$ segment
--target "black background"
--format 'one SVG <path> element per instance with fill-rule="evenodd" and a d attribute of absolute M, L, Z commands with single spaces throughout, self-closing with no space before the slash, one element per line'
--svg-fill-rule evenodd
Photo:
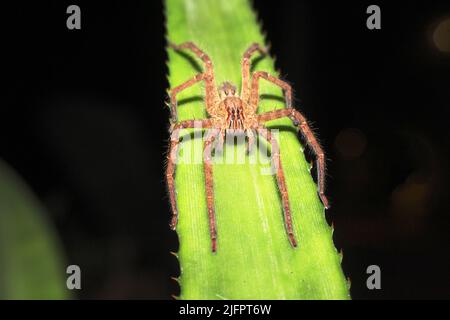
<path fill-rule="evenodd" d="M 178 274 L 178 262 L 169 252 L 177 249 L 177 235 L 168 228 L 170 214 L 164 181 L 164 168 L 169 113 L 164 104 L 167 89 L 163 5 L 158 1 L 116 1 L 94 2 L 41 1 L 2 6 L 4 66 L 2 70 L 5 90 L 0 117 L 0 156 L 18 171 L 48 208 L 64 246 L 68 262 L 80 265 L 83 271 L 83 289 L 78 294 L 79 298 L 168 298 L 180 290 L 170 277 Z M 326 217 L 335 224 L 335 245 L 344 250 L 343 270 L 352 282 L 353 299 L 450 298 L 450 220 L 447 193 L 449 142 L 447 110 L 450 106 L 450 54 L 438 51 L 431 36 L 437 23 L 450 16 L 450 3 L 446 1 L 378 1 L 382 14 L 382 30 L 366 29 L 366 7 L 372 3 L 361 1 L 255 1 L 254 5 L 262 22 L 282 76 L 294 85 L 298 106 L 314 125 L 329 159 L 328 193 L 333 205 Z M 66 7 L 78 3 L 82 13 L 82 30 L 71 31 L 66 28 Z M 372 264 L 380 265 L 382 273 L 382 290 L 366 289 L 366 267 Z"/>

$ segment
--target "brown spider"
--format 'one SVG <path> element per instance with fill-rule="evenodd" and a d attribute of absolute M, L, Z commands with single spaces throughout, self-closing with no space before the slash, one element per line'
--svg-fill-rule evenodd
<path fill-rule="evenodd" d="M 231 82 L 224 82 L 217 91 L 214 76 L 213 65 L 209 57 L 192 42 L 186 42 L 179 45 L 169 44 L 174 50 L 188 49 L 204 62 L 205 70 L 170 91 L 170 103 L 172 122 L 171 133 L 187 128 L 192 128 L 200 122 L 202 128 L 213 129 L 206 136 L 204 146 L 204 168 L 207 204 L 212 251 L 216 252 L 217 233 L 215 219 L 213 182 L 211 151 L 213 142 L 219 135 L 223 144 L 223 135 L 229 131 L 245 133 L 249 138 L 249 144 L 253 137 L 253 131 L 255 131 L 272 145 L 271 156 L 276 165 L 276 177 L 282 201 L 285 225 L 290 242 L 293 247 L 297 246 L 293 231 L 289 200 L 284 174 L 281 164 L 278 144 L 264 124 L 268 121 L 285 117 L 289 117 L 302 133 L 306 142 L 310 146 L 316 157 L 316 161 L 319 197 L 324 205 L 328 209 L 328 202 L 324 193 L 325 155 L 302 114 L 292 107 L 292 90 L 289 84 L 263 71 L 254 72 L 250 79 L 250 59 L 253 53 L 266 54 L 266 50 L 257 44 L 252 44 L 245 52 L 241 61 L 242 75 L 242 85 L 240 97 L 235 87 Z M 202 120 L 189 120 L 177 122 L 177 94 L 201 81 L 205 81 L 205 102 L 206 110 L 210 117 Z M 259 99 L 259 82 L 260 78 L 264 79 L 283 89 L 286 101 L 286 108 L 257 114 Z M 171 227 L 174 231 L 178 220 L 178 216 L 174 178 L 175 165 L 179 141 L 178 134 L 172 134 L 170 144 L 166 177 L 168 186 L 170 201 L 173 212 Z"/>

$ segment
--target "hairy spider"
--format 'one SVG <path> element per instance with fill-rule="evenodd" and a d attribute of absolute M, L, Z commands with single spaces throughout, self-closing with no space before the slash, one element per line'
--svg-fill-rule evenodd
<path fill-rule="evenodd" d="M 293 247 L 297 246 L 293 230 L 288 191 L 286 185 L 284 173 L 281 164 L 278 144 L 276 140 L 265 127 L 265 122 L 284 117 L 289 117 L 298 128 L 315 155 L 316 163 L 319 196 L 326 209 L 329 204 L 324 193 L 325 156 L 321 148 L 303 115 L 292 107 L 292 90 L 289 84 L 263 71 L 255 71 L 250 78 L 250 57 L 256 52 L 265 55 L 267 50 L 256 43 L 251 45 L 244 53 L 241 61 L 242 77 L 242 86 L 240 95 L 238 94 L 235 86 L 229 82 L 225 82 L 219 86 L 217 91 L 214 76 L 213 65 L 209 57 L 192 42 L 186 42 L 179 45 L 169 44 L 175 50 L 188 49 L 204 62 L 204 72 L 198 74 L 170 91 L 170 103 L 172 122 L 171 132 L 187 128 L 192 128 L 200 122 L 202 128 L 213 129 L 206 136 L 204 144 L 204 168 L 206 191 L 206 195 L 212 251 L 216 251 L 217 232 L 215 218 L 213 180 L 211 152 L 213 142 L 218 135 L 223 144 L 223 136 L 227 131 L 242 132 L 249 137 L 249 144 L 253 137 L 253 131 L 271 144 L 272 148 L 271 156 L 276 165 L 276 178 L 281 197 L 284 215 L 284 221 L 289 240 Z M 177 121 L 177 94 L 203 80 L 205 84 L 205 105 L 209 118 L 198 120 Z M 259 99 L 259 81 L 262 78 L 283 89 L 286 101 L 286 108 L 257 114 Z M 174 231 L 178 220 L 178 216 L 174 178 L 175 165 L 179 141 L 179 136 L 172 133 L 171 137 L 166 176 L 168 186 L 170 201 L 173 212 L 171 226 Z"/>

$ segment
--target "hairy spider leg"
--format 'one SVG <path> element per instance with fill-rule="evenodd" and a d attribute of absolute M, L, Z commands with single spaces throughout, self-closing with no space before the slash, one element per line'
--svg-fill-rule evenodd
<path fill-rule="evenodd" d="M 246 135 L 248 139 L 247 146 L 247 154 L 251 154 L 254 148 L 255 142 L 255 136 L 254 129 L 247 129 L 246 131 Z"/>
<path fill-rule="evenodd" d="M 192 86 L 200 81 L 205 79 L 205 73 L 201 73 L 188 80 L 182 84 L 176 87 L 170 91 L 170 105 L 172 122 L 175 123 L 178 121 L 178 114 L 177 109 L 178 105 L 176 97 L 180 92 Z"/>
<path fill-rule="evenodd" d="M 275 165 L 277 182 L 279 191 L 281 196 L 283 209 L 285 226 L 290 242 L 293 247 L 297 247 L 297 243 L 295 239 L 293 228 L 292 217 L 290 207 L 288 192 L 285 179 L 284 173 L 281 162 L 280 155 L 279 145 L 278 143 L 271 133 L 270 130 L 263 126 L 262 126 L 257 129 L 258 134 L 264 138 L 271 146 L 271 158 Z"/>
<path fill-rule="evenodd" d="M 258 52 L 262 55 L 267 55 L 267 49 L 261 46 L 257 43 L 253 43 L 244 53 L 241 61 L 242 77 L 241 99 L 247 103 L 250 95 L 250 86 L 249 88 L 251 56 L 256 52 Z"/>
<path fill-rule="evenodd" d="M 178 219 L 178 211 L 176 197 L 175 182 L 174 180 L 175 166 L 178 154 L 179 138 L 179 133 L 177 129 L 176 134 L 171 135 L 169 151 L 167 158 L 168 161 L 166 169 L 166 177 L 167 185 L 169 193 L 169 197 L 172 210 L 172 216 L 170 224 L 171 229 L 175 230 L 177 225 Z"/>
<path fill-rule="evenodd" d="M 258 71 L 253 73 L 252 80 L 250 98 L 250 105 L 254 107 L 254 108 L 258 108 L 259 102 L 259 81 L 261 77 L 266 80 L 283 89 L 285 97 L 286 103 L 286 108 L 292 108 L 292 90 L 291 86 L 287 83 L 271 75 L 264 71 Z"/>
<path fill-rule="evenodd" d="M 204 147 L 204 166 L 205 184 L 207 205 L 210 233 L 211 242 L 211 246 L 212 252 L 216 252 L 217 242 L 217 234 L 215 217 L 214 200 L 214 192 L 212 155 L 212 145 L 218 133 L 218 130 L 209 130 L 205 138 Z"/>
<path fill-rule="evenodd" d="M 205 99 L 206 109 L 209 114 L 214 114 L 216 106 L 220 101 L 218 92 L 216 88 L 214 74 L 213 65 L 210 57 L 197 47 L 194 43 L 190 42 L 185 42 L 178 45 L 169 42 L 169 46 L 175 50 L 179 51 L 185 49 L 189 50 L 195 54 L 199 58 L 204 62 L 205 69 L 203 79 L 201 79 L 205 81 Z M 186 89 L 187 87 L 183 88 Z"/>
<path fill-rule="evenodd" d="M 174 231 L 177 225 L 178 219 L 178 210 L 176 198 L 176 192 L 174 175 L 175 173 L 176 163 L 178 155 L 178 149 L 180 141 L 180 137 L 179 136 L 180 130 L 187 128 L 193 128 L 198 127 L 198 124 L 200 124 L 202 128 L 211 128 L 211 122 L 208 118 L 203 120 L 191 120 L 183 121 L 174 125 L 172 129 L 170 141 L 169 153 L 167 157 L 168 161 L 166 169 L 166 178 L 169 194 L 170 202 L 172 210 L 172 217 L 170 226 Z"/>
<path fill-rule="evenodd" d="M 288 117 L 292 120 L 294 125 L 298 127 L 307 144 L 313 152 L 316 159 L 317 179 L 319 196 L 325 208 L 329 209 L 329 203 L 325 195 L 325 155 L 320 145 L 309 126 L 304 116 L 298 111 L 292 108 L 288 108 L 284 109 L 280 109 L 263 113 L 258 115 L 258 122 L 265 122 L 284 117 Z"/>
<path fill-rule="evenodd" d="M 226 133 L 226 130 L 224 129 L 217 129 L 217 139 L 214 141 L 215 143 L 213 147 L 214 151 L 214 153 L 221 152 L 219 153 L 223 153 L 224 149 Z"/>

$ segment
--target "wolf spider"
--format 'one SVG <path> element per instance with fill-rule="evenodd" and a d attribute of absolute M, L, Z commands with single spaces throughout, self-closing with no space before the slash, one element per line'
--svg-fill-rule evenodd
<path fill-rule="evenodd" d="M 206 136 L 204 146 L 204 170 L 206 190 L 206 196 L 212 252 L 216 251 L 217 232 L 216 228 L 214 202 L 213 178 L 211 152 L 213 143 L 217 136 L 223 141 L 223 137 L 228 131 L 241 132 L 247 135 L 250 143 L 253 139 L 253 131 L 271 144 L 272 148 L 271 156 L 276 165 L 276 176 L 282 202 L 285 226 L 290 242 L 293 247 L 297 246 L 294 234 L 288 194 L 283 170 L 281 164 L 278 143 L 264 124 L 268 121 L 288 116 L 299 130 L 316 157 L 316 162 L 318 186 L 318 194 L 324 206 L 328 209 L 328 202 L 324 193 L 325 157 L 321 148 L 303 115 L 292 107 L 292 89 L 289 84 L 263 71 L 256 71 L 250 77 L 250 57 L 257 52 L 263 55 L 267 53 L 265 48 L 256 43 L 251 45 L 244 53 L 241 61 L 242 81 L 242 87 L 239 95 L 235 86 L 229 82 L 225 82 L 216 89 L 212 60 L 192 42 L 186 42 L 179 45 L 169 44 L 171 48 L 178 51 L 184 49 L 189 50 L 204 62 L 204 72 L 198 74 L 170 91 L 170 103 L 172 123 L 171 132 L 187 128 L 194 128 L 194 125 L 200 123 L 203 128 L 212 129 Z M 201 81 L 205 82 L 205 108 L 210 117 L 200 120 L 177 121 L 177 95 L 182 91 Z M 284 90 L 286 108 L 257 114 L 259 99 L 259 79 L 264 79 Z M 178 220 L 178 216 L 174 178 L 175 165 L 179 141 L 179 136 L 172 133 L 171 137 L 166 176 L 173 215 L 171 222 L 171 228 L 175 230 Z"/>

